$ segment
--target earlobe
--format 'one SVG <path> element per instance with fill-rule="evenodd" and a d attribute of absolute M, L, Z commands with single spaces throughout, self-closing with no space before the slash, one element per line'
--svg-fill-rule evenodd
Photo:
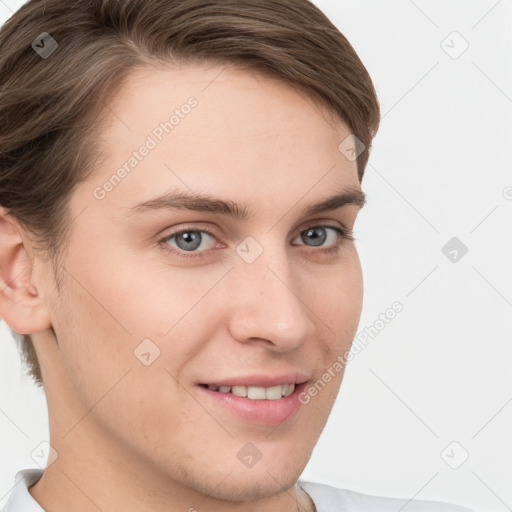
<path fill-rule="evenodd" d="M 9 326 L 12 330 L 19 334 L 31 334 L 51 327 L 50 316 L 42 297 L 39 289 L 33 281 L 35 274 L 33 266 L 42 264 L 36 259 L 30 260 L 27 250 L 28 237 L 22 237 L 22 229 L 5 208 L 0 206 L 0 316 Z"/>

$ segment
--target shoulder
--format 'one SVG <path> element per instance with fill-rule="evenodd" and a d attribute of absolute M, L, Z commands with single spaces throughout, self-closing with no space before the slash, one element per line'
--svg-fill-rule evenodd
<path fill-rule="evenodd" d="M 299 480 L 298 484 L 311 498 L 315 504 L 318 512 L 334 512 L 337 510 L 343 510 L 347 512 L 397 512 L 407 505 L 406 512 L 473 512 L 464 507 L 436 501 L 414 500 L 374 496 L 365 494 L 350 490 L 341 489 L 324 484 Z"/>

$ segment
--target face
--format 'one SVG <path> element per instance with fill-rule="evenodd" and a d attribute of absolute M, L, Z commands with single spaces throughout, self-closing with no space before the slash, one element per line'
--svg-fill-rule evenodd
<path fill-rule="evenodd" d="M 329 416 L 344 373 L 332 366 L 350 347 L 358 325 L 362 302 L 362 277 L 356 246 L 342 233 L 353 228 L 360 205 L 354 199 L 360 189 L 355 161 L 348 160 L 337 147 L 351 133 L 343 123 L 334 123 L 311 98 L 278 81 L 232 68 L 187 66 L 179 68 L 147 69 L 134 72 L 109 106 L 111 112 L 100 132 L 107 153 L 92 177 L 75 190 L 70 204 L 73 219 L 71 238 L 63 261 L 61 290 L 47 288 L 49 314 L 58 345 L 39 341 L 54 446 L 59 450 L 61 465 L 79 457 L 137 465 L 138 473 L 222 499 L 254 499 L 275 494 L 295 485 Z M 321 211 L 307 211 L 311 206 L 348 191 L 346 204 Z M 230 391 L 243 394 L 245 383 L 254 399 L 206 389 L 205 385 L 238 385 Z M 312 394 L 308 391 L 331 368 L 330 378 Z M 277 388 L 277 384 L 296 384 L 292 395 L 276 398 L 294 388 Z M 169 202 L 155 199 L 168 194 L 180 195 Z M 185 200 L 184 194 L 194 195 L 195 201 Z"/>

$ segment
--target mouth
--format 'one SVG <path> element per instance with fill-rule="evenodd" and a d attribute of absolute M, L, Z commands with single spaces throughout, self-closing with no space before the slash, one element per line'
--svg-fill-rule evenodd
<path fill-rule="evenodd" d="M 295 382 L 267 387 L 239 385 L 230 386 L 226 385 L 219 385 L 200 384 L 201 387 L 217 392 L 227 394 L 231 394 L 240 397 L 247 398 L 251 400 L 277 400 L 291 395 L 295 389 Z"/>
<path fill-rule="evenodd" d="M 251 424 L 272 425 L 282 423 L 296 416 L 304 405 L 298 398 L 306 387 L 309 381 L 291 382 L 269 386 L 255 386 L 238 384 L 234 385 L 222 384 L 197 384 L 196 388 L 207 409 L 218 409 L 223 414 L 227 411 L 230 418 L 235 417 Z"/>

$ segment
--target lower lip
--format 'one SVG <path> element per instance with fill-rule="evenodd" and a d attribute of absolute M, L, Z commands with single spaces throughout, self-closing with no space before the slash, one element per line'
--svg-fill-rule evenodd
<path fill-rule="evenodd" d="M 273 400 L 264 399 L 260 400 L 255 400 L 244 397 L 240 397 L 229 393 L 223 393 L 211 390 L 203 386 L 197 385 L 198 390 L 211 400 L 213 404 L 222 406 L 233 412 L 240 417 L 252 423 L 264 425 L 273 425 L 281 423 L 295 416 L 298 412 L 302 404 L 298 398 L 301 392 L 305 389 L 307 382 L 295 386 L 294 392 L 288 396 Z"/>

